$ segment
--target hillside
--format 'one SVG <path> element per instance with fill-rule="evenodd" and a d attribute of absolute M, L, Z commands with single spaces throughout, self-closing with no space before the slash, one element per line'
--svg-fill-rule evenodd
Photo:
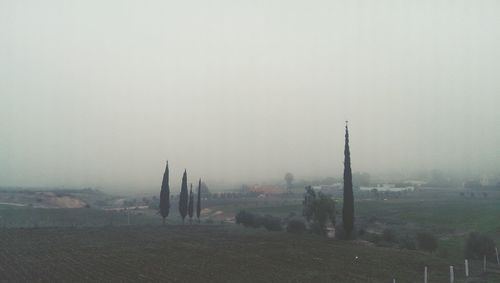
<path fill-rule="evenodd" d="M 116 282 L 195 282 L 203 277 L 203 282 L 390 282 L 393 276 L 400 282 L 421 281 L 423 266 L 428 265 L 430 271 L 429 282 L 446 282 L 448 266 L 442 259 L 425 253 L 372 247 L 362 243 L 335 241 L 311 235 L 293 235 L 282 232 L 267 232 L 216 225 L 169 225 L 165 227 L 155 226 L 131 226 L 96 228 L 65 228 L 9 229 L 0 230 L 0 271 L 6 282 L 35 281 L 48 282 L 74 282 L 93 281 Z"/>

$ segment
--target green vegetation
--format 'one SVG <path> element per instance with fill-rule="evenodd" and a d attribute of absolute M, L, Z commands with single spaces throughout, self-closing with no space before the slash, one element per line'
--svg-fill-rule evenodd
<path fill-rule="evenodd" d="M 199 222 L 200 222 L 201 208 L 201 179 L 200 177 L 199 181 L 197 197 L 197 203 L 196 214 L 198 221 Z"/>
<path fill-rule="evenodd" d="M 495 254 L 495 244 L 493 240 L 489 237 L 483 234 L 473 232 L 468 235 L 465 245 L 464 252 L 466 258 L 475 259 L 480 259 L 485 256 L 492 258 Z"/>
<path fill-rule="evenodd" d="M 353 183 L 352 176 L 350 155 L 348 126 L 346 120 L 345 137 L 344 164 L 344 172 L 343 176 L 344 178 L 343 205 L 342 212 L 343 226 L 343 230 L 345 233 L 345 238 L 350 240 L 353 236 L 354 224 L 354 217 L 355 219 L 354 210 L 354 206 Z"/>
<path fill-rule="evenodd" d="M 207 264 L 193 256 L 195 247 L 206 250 L 213 240 L 197 238 L 213 238 L 224 243 L 228 238 L 231 249 L 237 245 L 245 246 L 219 252 L 225 257 L 213 264 L 226 265 L 230 258 L 237 264 L 249 264 L 250 259 L 258 261 L 249 265 L 259 269 L 257 283 L 275 279 L 269 274 L 260 274 L 260 270 L 269 271 L 260 264 L 272 264 L 268 254 L 273 254 L 272 260 L 279 261 L 279 253 L 290 258 L 290 268 L 280 262 L 274 265 L 282 278 L 289 278 L 285 273 L 295 274 L 299 281 L 317 280 L 321 282 L 335 279 L 339 282 L 364 282 L 362 278 L 375 278 L 372 282 L 390 282 L 391 276 L 396 275 L 400 282 L 420 281 L 422 266 L 429 261 L 431 282 L 447 282 L 434 278 L 436 269 L 446 279 L 448 265 L 455 265 L 457 282 L 462 282 L 464 253 L 470 232 L 478 232 L 496 243 L 500 243 L 500 194 L 490 190 L 487 198 L 472 198 L 460 196 L 459 190 L 443 189 L 423 189 L 418 191 L 402 193 L 397 199 L 395 194 L 380 193 L 380 199 L 375 199 L 368 193 L 356 191 L 356 230 L 357 240 L 351 244 L 305 233 L 302 199 L 303 195 L 270 196 L 265 198 L 249 197 L 214 198 L 204 199 L 203 209 L 200 213 L 201 222 L 213 225 L 175 225 L 182 223 L 182 217 L 177 213 L 169 215 L 169 225 L 160 226 L 158 216 L 159 200 L 143 208 L 124 208 L 128 204 L 115 201 L 117 197 L 103 195 L 117 206 L 106 210 L 93 205 L 89 208 L 38 208 L 5 204 L 0 207 L 0 221 L 2 245 L 19 245 L 12 239 L 18 234 L 31 233 L 34 243 L 26 246 L 36 246 L 38 239 L 43 243 L 45 238 L 57 239 L 52 247 L 42 243 L 40 248 L 55 249 L 48 254 L 63 255 L 61 249 L 84 264 L 85 260 L 79 257 L 85 255 L 112 268 L 112 273 L 119 272 L 119 263 L 106 263 L 97 248 L 92 255 L 89 250 L 80 249 L 80 243 L 94 241 L 94 245 L 103 246 L 111 259 L 115 259 L 114 253 L 125 256 L 124 250 L 135 251 L 126 255 L 132 257 L 124 262 L 124 268 L 130 268 L 133 262 L 139 262 L 137 269 L 124 272 L 138 274 L 150 269 L 141 266 L 162 253 L 173 253 L 183 259 L 178 265 Z M 345 272 L 355 272 L 344 276 L 355 276 L 351 281 L 334 272 L 341 272 L 333 264 L 343 267 L 347 263 L 339 262 L 338 254 L 344 255 L 346 260 L 349 249 L 362 258 L 380 257 L 382 261 L 391 256 L 405 260 L 413 257 L 422 259 L 415 267 L 415 261 L 405 262 L 390 259 L 387 264 L 395 263 L 393 267 L 375 271 L 368 267 L 363 271 L 347 268 Z M 429 233 L 436 239 L 437 249 L 432 253 L 416 251 L 418 233 Z M 255 217 L 258 229 L 246 229 L 230 224 L 235 220 L 234 216 L 242 209 Z M 27 257 L 26 251 L 21 248 L 8 248 L 9 252 L 2 260 L 26 264 L 35 259 Z M 471 260 L 471 271 L 476 279 L 482 274 L 482 251 Z M 180 248 L 192 244 L 194 249 L 185 249 L 186 255 L 182 255 L 172 247 L 162 247 L 185 239 Z M 144 243 L 141 247 L 129 242 L 120 242 L 123 246 L 111 243 L 112 239 L 122 237 Z M 158 271 L 152 268 L 150 273 L 144 273 L 144 281 L 155 281 Z M 257 242 L 269 249 L 265 251 L 258 249 L 246 256 L 238 253 L 248 253 L 247 248 L 258 246 Z M 488 256 L 488 266 L 489 270 L 498 270 L 495 257 Z M 482 282 L 500 282 L 500 278 L 489 272 Z M 53 270 L 61 274 L 58 268 L 35 263 L 35 267 L 41 270 Z M 308 257 L 304 267 L 297 268 L 299 260 L 292 255 Z M 224 274 L 229 281 L 247 282 L 245 278 Z M 71 278 L 75 275 L 64 274 L 59 277 L 41 276 L 46 279 Z M 197 275 L 182 275 L 177 281 L 191 280 Z M 66 191 L 64 195 L 73 197 L 81 192 Z M 245 274 L 239 267 L 229 266 L 228 269 Z M 129 198 L 118 198 L 133 203 L 139 203 L 141 197 L 136 197 L 139 201 L 133 201 Z M 34 249 L 32 254 L 37 258 L 46 259 Z M 29 281 L 21 268 L 17 275 Z M 80 193 L 90 199 L 93 193 L 85 191 Z M 149 244 L 159 250 L 150 255 Z M 54 265 L 60 262 L 56 259 L 50 259 L 47 264 Z M 314 265 L 316 256 L 329 263 L 320 262 Z M 266 231 L 284 229 L 292 233 Z M 29 192 L 28 197 L 41 195 L 36 192 Z M 189 267 L 178 267 L 186 272 L 191 272 Z M 55 246 L 66 233 L 60 247 Z M 48 192 L 44 195 L 57 196 L 56 192 Z M 337 225 L 337 232 L 342 233 L 342 225 Z M 340 210 L 343 202 L 337 202 L 336 207 Z M 200 268 L 210 274 L 209 267 Z M 178 209 L 176 200 L 171 209 Z M 169 259 L 164 259 L 163 264 L 170 264 Z M 161 275 L 172 275 L 167 272 L 161 271 Z M 434 266 L 432 262 L 439 262 L 439 267 Z M 22 199 L 15 192 L 15 199 Z M 481 240 L 470 246 L 487 241 Z M 215 267 L 214 272 L 221 271 Z M 151 232 L 151 236 L 143 235 Z M 30 229 L 16 229 L 22 227 Z"/>
<path fill-rule="evenodd" d="M 191 224 L 192 222 L 194 210 L 194 197 L 192 188 L 192 184 L 191 184 L 189 196 L 188 203 L 188 214 L 190 222 Z"/>
<path fill-rule="evenodd" d="M 418 249 L 430 252 L 434 252 L 436 250 L 438 246 L 438 242 L 436 237 L 430 233 L 426 232 L 421 232 L 417 233 L 417 247 Z"/>
<path fill-rule="evenodd" d="M 303 204 L 303 215 L 306 219 L 310 225 L 312 231 L 317 234 L 324 235 L 327 233 L 327 222 L 330 222 L 334 227 L 335 223 L 335 203 L 332 198 L 321 193 L 322 192 L 316 193 L 310 186 L 306 188 Z"/>
<path fill-rule="evenodd" d="M 163 224 L 165 224 L 165 220 L 167 216 L 168 218 L 170 207 L 170 196 L 169 177 L 169 173 L 168 160 L 167 162 L 162 182 L 160 196 L 160 202 L 159 206 L 160 210 L 160 216 L 161 214 L 163 220 Z"/>
<path fill-rule="evenodd" d="M 262 215 L 255 215 L 249 212 L 243 210 L 238 213 L 235 217 L 236 224 L 240 224 L 246 227 L 256 228 L 263 227 L 269 231 L 279 231 L 283 230 L 281 223 L 281 219 L 270 215 L 260 216 Z"/>
<path fill-rule="evenodd" d="M 201 278 L 206 282 L 373 282 L 389 282 L 394 276 L 400 282 L 412 282 L 421 279 L 424 265 L 429 265 L 432 282 L 446 282 L 448 267 L 446 262 L 435 256 L 418 252 L 390 249 L 375 248 L 350 242 L 336 241 L 312 235 L 297 236 L 286 233 L 273 233 L 250 229 L 235 229 L 227 226 L 207 225 L 169 225 L 164 227 L 160 226 L 89 228 L 5 229 L 0 231 L 1 266 L 3 279 L 7 281 L 80 282 L 98 281 L 113 282 L 134 282 L 145 281 L 194 282 Z"/>
<path fill-rule="evenodd" d="M 181 188 L 180 196 L 179 197 L 179 204 L 178 209 L 179 207 L 179 212 L 182 218 L 182 220 L 183 224 L 188 211 L 188 198 L 187 179 L 187 174 L 186 169 L 183 174 Z"/>

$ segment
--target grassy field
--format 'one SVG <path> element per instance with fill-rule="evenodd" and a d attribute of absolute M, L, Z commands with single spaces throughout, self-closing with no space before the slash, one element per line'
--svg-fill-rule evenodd
<path fill-rule="evenodd" d="M 243 229 L 229 225 L 167 225 L 166 227 L 156 226 L 133 226 L 90 228 L 70 228 L 4 229 L 0 231 L 0 273 L 4 282 L 82 282 L 86 281 L 101 282 L 196 282 L 203 278 L 203 282 L 390 282 L 394 276 L 400 282 L 416 282 L 422 280 L 422 272 L 425 265 L 429 266 L 429 282 L 447 282 L 448 264 L 439 257 L 421 252 L 371 247 L 355 242 L 336 241 L 312 235 L 294 235 L 283 232 L 271 232 Z"/>
<path fill-rule="evenodd" d="M 355 203 L 357 228 L 381 233 L 385 229 L 390 229 L 400 236 L 414 236 L 417 232 L 426 231 L 436 235 L 439 240 L 438 254 L 442 257 L 447 259 L 451 264 L 458 264 L 462 262 L 464 256 L 463 249 L 466 236 L 471 232 L 479 232 L 484 233 L 494 239 L 496 243 L 500 246 L 500 200 L 497 194 L 490 193 L 490 197 L 486 198 L 480 197 L 473 198 L 460 196 L 457 190 L 425 190 L 427 191 L 416 192 L 397 199 L 358 199 Z M 276 215 L 284 218 L 291 213 L 300 216 L 302 211 L 302 205 L 298 200 L 294 203 L 290 201 L 281 205 L 266 205 L 245 207 L 246 210 L 256 213 Z M 339 200 L 337 210 L 341 211 L 341 204 Z M 336 221 L 341 221 L 340 214 Z M 221 211 L 225 209 L 220 207 Z"/>
<path fill-rule="evenodd" d="M 396 243 L 390 248 L 380 248 L 366 242 L 342 242 L 310 235 L 291 235 L 285 232 L 269 232 L 259 229 L 244 229 L 232 224 L 218 225 L 229 220 L 241 209 L 260 214 L 268 214 L 285 219 L 291 215 L 301 218 L 302 207 L 300 197 L 215 200 L 205 202 L 201 222 L 213 225 L 178 225 L 181 221 L 174 201 L 169 215 L 167 227 L 158 226 L 161 220 L 155 209 L 108 210 L 93 208 L 53 209 L 22 206 L 0 205 L 0 257 L 0 282 L 32 281 L 53 282 L 84 281 L 121 282 L 151 281 L 191 282 L 202 277 L 212 282 L 389 282 L 393 276 L 400 282 L 421 282 L 423 266 L 430 265 L 430 282 L 447 282 L 448 266 L 455 265 L 457 282 L 463 282 L 463 249 L 467 233 L 474 231 L 485 233 L 500 244 L 500 202 L 498 194 L 490 193 L 489 197 L 463 197 L 455 190 L 427 190 L 407 194 L 397 198 L 387 197 L 375 199 L 367 195 L 356 199 L 356 227 L 374 233 L 380 233 L 385 229 L 392 229 L 398 236 L 413 235 L 426 230 L 439 238 L 439 249 L 433 254 L 398 249 Z M 482 268 L 482 262 L 471 262 L 471 269 L 478 280 L 466 282 L 500 282 L 500 277 L 492 273 L 479 279 Z M 491 270 L 499 270 L 493 263 L 488 263 Z M 338 200 L 337 210 L 341 211 L 342 202 Z"/>

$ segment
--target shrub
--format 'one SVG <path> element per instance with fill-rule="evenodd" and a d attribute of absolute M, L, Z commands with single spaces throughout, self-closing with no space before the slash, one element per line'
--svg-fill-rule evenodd
<path fill-rule="evenodd" d="M 484 255 L 488 257 L 494 255 L 495 251 L 495 244 L 493 240 L 489 237 L 483 234 L 480 234 L 476 232 L 471 232 L 468 236 L 466 240 L 464 254 L 467 259 L 482 259 Z"/>
<path fill-rule="evenodd" d="M 397 239 L 396 235 L 394 231 L 390 229 L 384 229 L 382 233 L 382 239 L 387 242 L 396 242 L 397 240 Z"/>
<path fill-rule="evenodd" d="M 293 219 L 288 222 L 288 224 L 286 230 L 290 233 L 300 234 L 305 232 L 306 230 L 306 226 L 304 222 L 300 220 L 296 219 Z"/>
<path fill-rule="evenodd" d="M 262 225 L 265 228 L 270 231 L 282 231 L 283 227 L 281 225 L 281 220 L 280 218 L 269 215 L 267 215 L 263 217 L 258 217 L 258 223 Z"/>
<path fill-rule="evenodd" d="M 417 234 L 417 245 L 418 249 L 426 251 L 432 252 L 436 250 L 438 245 L 437 240 L 437 238 L 433 235 L 427 232 L 422 232 Z"/>
<path fill-rule="evenodd" d="M 257 228 L 262 226 L 270 231 L 282 231 L 283 227 L 281 225 L 281 219 L 270 215 L 262 216 L 251 213 L 244 210 L 242 210 L 236 214 L 235 219 L 237 224 L 241 224 L 245 227 Z"/>
<path fill-rule="evenodd" d="M 405 236 L 399 240 L 399 248 L 404 249 L 412 250 L 416 250 L 416 247 L 415 240 L 409 237 L 410 236 Z"/>
<path fill-rule="evenodd" d="M 260 226 L 260 224 L 257 220 L 255 215 L 251 213 L 244 210 L 242 210 L 238 212 L 235 217 L 236 223 L 239 224 L 243 225 L 245 227 L 251 227 L 256 228 Z"/>

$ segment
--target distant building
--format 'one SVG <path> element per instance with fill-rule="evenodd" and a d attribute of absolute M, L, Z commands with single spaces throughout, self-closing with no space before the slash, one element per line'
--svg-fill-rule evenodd
<path fill-rule="evenodd" d="M 327 194 L 338 192 L 343 190 L 343 184 L 341 183 L 334 183 L 336 184 L 328 185 L 320 185 L 312 186 L 312 188 L 313 190 Z"/>
<path fill-rule="evenodd" d="M 416 187 L 412 186 L 398 186 L 395 184 L 385 183 L 387 184 L 377 184 L 376 186 L 360 187 L 360 190 L 363 191 L 370 191 L 374 190 L 381 191 L 390 191 L 394 192 L 403 191 L 414 191 Z"/>
<path fill-rule="evenodd" d="M 265 195 L 280 194 L 285 193 L 285 189 L 283 188 L 278 187 L 269 185 L 254 185 L 250 190 L 250 192 L 256 193 L 260 195 L 264 194 Z"/>

